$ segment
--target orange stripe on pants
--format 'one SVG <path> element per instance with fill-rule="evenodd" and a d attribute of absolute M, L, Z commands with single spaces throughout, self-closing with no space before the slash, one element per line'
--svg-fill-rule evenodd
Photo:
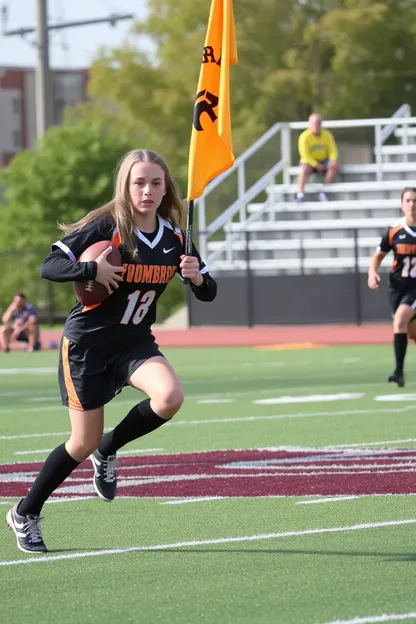
<path fill-rule="evenodd" d="M 68 406 L 73 409 L 84 411 L 77 394 L 71 377 L 70 370 L 68 353 L 69 347 L 69 343 L 68 339 L 64 337 L 62 347 L 62 356 L 64 376 L 65 384 L 68 396 Z"/>

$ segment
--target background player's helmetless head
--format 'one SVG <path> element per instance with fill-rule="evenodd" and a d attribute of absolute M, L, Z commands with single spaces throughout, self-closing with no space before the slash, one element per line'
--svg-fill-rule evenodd
<path fill-rule="evenodd" d="M 312 113 L 309 118 L 309 127 L 313 134 L 318 135 L 320 134 L 322 123 L 322 119 L 320 115 L 316 113 Z"/>
<path fill-rule="evenodd" d="M 20 292 L 15 295 L 14 300 L 15 306 L 18 311 L 23 311 L 25 308 L 27 301 L 25 294 L 21 292 Z"/>
<path fill-rule="evenodd" d="M 416 225 L 416 188 L 412 187 L 405 187 L 401 194 L 401 207 L 406 219 L 408 225 Z"/>
<path fill-rule="evenodd" d="M 114 197 L 116 217 L 126 218 L 127 217 L 131 219 L 134 213 L 134 206 L 130 194 L 129 188 L 131 171 L 133 166 L 137 163 L 154 163 L 160 167 L 165 183 L 165 193 L 160 204 L 157 209 L 157 214 L 179 225 L 182 221 L 183 209 L 178 190 L 165 161 L 158 153 L 151 150 L 143 149 L 129 151 L 123 158 L 117 168 Z"/>

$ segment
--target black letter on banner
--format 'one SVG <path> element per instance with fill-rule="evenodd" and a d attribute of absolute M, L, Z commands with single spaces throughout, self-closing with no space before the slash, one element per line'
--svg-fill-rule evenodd
<path fill-rule="evenodd" d="M 200 118 L 203 113 L 207 113 L 213 124 L 217 118 L 216 112 L 215 114 L 214 109 L 218 106 L 219 98 L 213 94 L 204 90 L 197 94 L 195 101 L 194 113 L 193 118 L 193 125 L 197 131 L 203 131 L 204 129 L 201 124 Z M 198 99 L 205 95 L 206 99 L 197 102 Z"/>
<path fill-rule="evenodd" d="M 211 63 L 215 63 L 216 61 L 214 55 L 214 50 L 212 46 L 207 46 L 203 48 L 203 54 L 202 63 L 205 64 L 210 62 Z"/>

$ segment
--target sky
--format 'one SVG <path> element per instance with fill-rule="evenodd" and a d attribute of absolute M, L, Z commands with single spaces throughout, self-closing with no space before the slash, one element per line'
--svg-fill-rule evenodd
<path fill-rule="evenodd" d="M 105 24 L 100 24 L 50 31 L 50 41 L 49 50 L 51 67 L 58 68 L 73 67 L 71 68 L 88 67 L 101 46 L 118 47 L 126 36 L 133 21 L 129 19 L 118 22 L 115 27 Z M 36 0 L 0 0 L 0 7 L 7 7 L 8 17 L 6 25 L 0 24 L 0 65 L 35 67 L 37 59 L 34 34 L 26 35 L 25 39 L 18 35 L 4 37 L 3 32 L 36 25 Z M 133 14 L 137 20 L 145 18 L 147 0 L 47 0 L 49 25 L 65 22 L 107 17 L 111 14 Z M 149 44 L 144 40 L 142 45 L 145 49 Z"/>

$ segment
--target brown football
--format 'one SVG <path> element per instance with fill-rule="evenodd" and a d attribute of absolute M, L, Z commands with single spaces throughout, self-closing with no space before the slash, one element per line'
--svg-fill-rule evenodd
<path fill-rule="evenodd" d="M 89 306 L 98 304 L 107 299 L 110 295 L 104 285 L 93 280 L 85 282 L 74 282 L 74 288 L 77 299 L 82 305 Z M 109 263 L 114 266 L 122 266 L 121 255 L 118 248 L 109 241 L 99 241 L 86 249 L 77 260 L 83 262 L 94 260 L 106 249 L 111 245 L 112 250 L 106 258 Z"/>

